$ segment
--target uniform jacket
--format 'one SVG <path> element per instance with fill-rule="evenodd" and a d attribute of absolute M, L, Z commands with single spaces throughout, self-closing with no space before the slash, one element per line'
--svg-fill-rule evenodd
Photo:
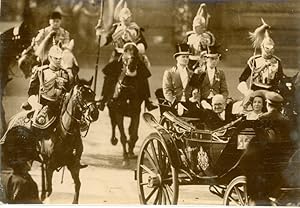
<path fill-rule="evenodd" d="M 41 204 L 41 202 L 39 198 L 38 188 L 36 183 L 35 182 L 29 174 L 22 174 L 24 175 L 14 173 L 4 178 L 3 182 L 4 186 L 4 203 L 13 204 Z"/>
<path fill-rule="evenodd" d="M 60 43 L 64 45 L 65 44 L 69 43 L 70 37 L 70 36 L 69 32 L 64 29 L 60 27 L 57 31 L 55 36 L 54 37 L 55 44 Z M 35 43 L 37 46 L 41 44 L 41 43 L 52 30 L 51 26 L 47 26 L 49 27 L 44 28 L 40 30 L 39 29 L 38 35 L 34 38 Z"/>
<path fill-rule="evenodd" d="M 229 93 L 228 90 L 227 83 L 224 71 L 216 68 L 215 70 L 215 74 L 213 79 L 213 83 L 211 84 L 207 73 L 207 69 L 204 69 L 203 72 L 205 72 L 205 76 L 200 88 L 200 90 L 201 100 L 206 99 L 209 95 L 211 91 L 214 94 L 212 95 L 221 94 L 226 98 L 227 98 Z"/>
<path fill-rule="evenodd" d="M 275 91 L 277 89 L 279 81 L 282 79 L 283 75 L 283 71 L 280 59 L 278 57 L 274 56 L 273 55 L 271 59 L 265 59 L 260 55 L 257 55 L 250 57 L 249 61 L 248 59 L 247 65 L 240 77 L 239 80 L 240 82 L 245 81 L 252 75 L 251 80 L 252 84 L 251 89 L 254 90 L 264 89 L 269 90 Z"/>
<path fill-rule="evenodd" d="M 201 77 L 192 71 L 188 69 L 188 78 L 189 78 L 187 86 L 184 90 L 183 85 L 180 76 L 179 71 L 178 71 L 176 66 L 173 67 L 165 71 L 163 77 L 163 82 L 162 84 L 163 92 L 165 99 L 169 101 L 169 102 L 173 102 L 175 100 L 180 101 L 184 93 L 187 99 L 191 97 L 192 90 L 195 88 L 199 88 L 201 83 Z"/>
<path fill-rule="evenodd" d="M 104 45 L 107 45 L 112 42 L 115 47 L 115 51 L 118 53 L 121 53 L 123 48 L 124 44 L 128 42 L 133 42 L 137 44 L 141 42 L 144 46 L 146 50 L 147 48 L 147 44 L 142 32 L 141 28 L 134 22 L 132 22 L 129 26 L 125 26 L 120 23 L 118 23 L 114 24 L 111 30 L 108 35 L 106 44 Z"/>
<path fill-rule="evenodd" d="M 28 93 L 29 96 L 33 95 L 37 95 L 40 93 L 41 96 L 46 99 L 50 101 L 55 101 L 60 97 L 64 90 L 68 91 L 70 87 L 69 84 L 69 77 L 68 72 L 61 68 L 56 71 L 50 69 L 48 65 L 42 65 L 44 66 L 37 67 L 35 68 L 31 77 Z M 59 82 L 63 81 L 64 83 L 64 88 L 66 89 L 62 89 L 59 83 Z"/>

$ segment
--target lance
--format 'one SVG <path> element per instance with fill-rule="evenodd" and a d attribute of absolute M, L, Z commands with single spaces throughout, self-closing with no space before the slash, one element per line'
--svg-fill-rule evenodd
<path fill-rule="evenodd" d="M 95 94 L 96 92 L 97 81 L 98 71 L 100 55 L 100 48 L 101 38 L 101 34 L 99 34 L 98 39 L 98 43 L 97 56 L 95 70 L 94 88 L 94 90 Z M 104 4 L 104 0 L 101 0 L 100 3 L 100 12 L 98 22 L 96 27 L 94 28 L 98 29 L 96 28 L 101 28 L 102 26 L 103 16 L 104 8 L 103 10 Z"/>

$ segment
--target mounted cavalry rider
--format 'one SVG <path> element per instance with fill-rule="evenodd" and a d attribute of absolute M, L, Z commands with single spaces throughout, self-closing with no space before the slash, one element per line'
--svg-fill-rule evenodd
<path fill-rule="evenodd" d="M 187 36 L 185 42 L 190 46 L 192 54 L 190 57 L 189 68 L 193 70 L 200 65 L 200 66 L 205 62 L 204 59 L 204 54 L 209 52 L 209 47 L 214 46 L 215 44 L 215 36 L 209 31 L 207 29 L 210 16 L 207 12 L 207 8 L 205 3 L 202 3 L 199 8 L 197 12 L 197 14 L 194 18 L 193 23 L 193 31 L 187 32 Z"/>
<path fill-rule="evenodd" d="M 247 97 L 251 92 L 251 91 L 260 90 L 276 91 L 278 87 L 278 83 L 282 80 L 284 74 L 282 69 L 281 60 L 277 57 L 273 55 L 274 51 L 275 44 L 269 34 L 270 26 L 265 23 L 262 18 L 263 24 L 254 31 L 254 33 L 250 33 L 250 37 L 253 42 L 253 46 L 256 51 L 259 46 L 261 49 L 261 54 L 257 55 L 255 54 L 248 60 L 247 65 L 240 77 L 239 80 L 238 90 Z M 248 89 L 246 81 L 250 76 L 250 86 Z"/>
<path fill-rule="evenodd" d="M 62 18 L 60 13 L 58 12 L 53 12 L 50 16 L 49 22 L 49 26 L 40 30 L 39 30 L 38 34 L 34 39 L 33 43 L 34 45 L 35 55 L 38 56 L 41 61 L 42 62 L 46 61 L 49 48 L 53 45 L 60 45 L 64 48 L 66 44 L 68 44 L 70 40 L 70 36 L 69 32 L 61 27 Z M 52 42 L 50 42 L 51 40 L 52 38 Z"/>
<path fill-rule="evenodd" d="M 123 0 L 121 0 L 116 7 L 115 16 L 119 17 L 120 22 L 113 24 L 112 28 L 108 34 L 104 35 L 105 31 L 101 28 L 101 24 L 96 26 L 96 34 L 101 36 L 100 47 L 112 43 L 115 48 L 112 54 L 109 62 L 118 62 L 120 58 L 124 51 L 124 47 L 126 43 L 134 43 L 138 50 L 140 59 L 144 62 L 145 66 L 149 69 L 150 63 L 146 55 L 145 56 L 145 51 L 147 48 L 147 44 L 143 35 L 142 30 L 136 23 L 132 21 L 132 14 L 127 5 Z M 145 100 L 145 104 L 146 108 L 150 111 L 158 108 L 149 100 L 150 96 L 150 91 L 149 93 L 149 97 Z M 124 6 L 122 9 L 121 7 L 124 2 Z"/>
<path fill-rule="evenodd" d="M 32 126 L 40 130 L 48 130 L 46 136 L 51 135 L 53 129 L 51 128 L 57 119 L 61 110 L 62 105 L 63 97 L 71 88 L 70 83 L 70 77 L 67 71 L 61 67 L 61 61 L 63 53 L 62 49 L 59 46 L 55 45 L 49 49 L 48 57 L 49 65 L 45 65 L 34 68 L 29 87 L 28 94 L 29 95 L 28 102 L 32 107 L 35 111 Z M 77 143 L 75 146 L 76 150 L 76 154 L 80 160 L 83 149 L 82 141 L 79 135 Z M 86 165 L 81 165 L 81 168 L 86 167 Z"/>

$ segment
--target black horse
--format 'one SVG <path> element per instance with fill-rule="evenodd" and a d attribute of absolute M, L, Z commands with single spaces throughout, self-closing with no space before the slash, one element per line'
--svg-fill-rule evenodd
<path fill-rule="evenodd" d="M 18 57 L 20 56 L 23 50 L 30 46 L 33 35 L 34 26 L 31 15 L 27 12 L 28 13 L 24 13 L 24 20 L 21 24 L 9 29 L 0 35 L 0 77 L 1 87 L 0 91 L 1 115 L 1 119 L 0 134 L 1 136 L 6 128 L 5 114 L 2 101 L 5 88 L 7 83 L 13 78 L 9 77 L 10 71 L 16 65 Z M 23 72 L 26 78 L 30 76 L 31 70 L 24 70 Z"/>
<path fill-rule="evenodd" d="M 21 145 L 31 147 L 35 145 L 36 153 L 31 153 L 33 159 L 42 163 L 42 190 L 41 199 L 43 200 L 52 193 L 52 180 L 53 172 L 58 169 L 65 166 L 69 169 L 75 184 L 75 193 L 73 203 L 78 203 L 79 197 L 79 193 L 81 184 L 79 176 L 80 168 L 80 157 L 76 151 L 77 151 L 81 141 L 81 136 L 80 129 L 84 127 L 88 124 L 98 119 L 99 112 L 95 100 L 95 93 L 89 88 L 92 82 L 92 78 L 90 81 L 79 80 L 78 84 L 74 86 L 70 93 L 64 97 L 64 101 L 62 105 L 62 109 L 59 117 L 58 117 L 54 127 L 50 129 L 43 130 L 31 128 L 31 118 L 34 112 L 30 111 L 24 111 L 16 115 L 11 121 L 9 125 L 9 129 L 2 139 L 4 141 L 4 152 L 5 158 L 9 160 L 9 155 L 13 154 L 15 148 Z"/>
<path fill-rule="evenodd" d="M 123 157 L 124 161 L 123 165 L 128 165 L 129 160 L 127 159 L 135 157 L 133 150 L 138 139 L 138 130 L 140 118 L 141 106 L 144 99 L 148 97 L 150 92 L 147 78 L 152 76 L 142 60 L 140 58 L 137 50 L 134 45 L 129 45 L 129 47 L 124 50 L 124 54 L 118 61 L 114 61 L 109 64 L 102 70 L 105 75 L 102 92 L 103 99 L 102 103 L 107 102 L 112 128 L 111 144 L 116 145 L 118 140 L 116 139 L 115 132 L 116 125 L 119 128 L 121 141 L 123 149 Z M 123 120 L 125 116 L 131 118 L 129 129 L 129 139 L 128 141 L 125 133 Z"/>

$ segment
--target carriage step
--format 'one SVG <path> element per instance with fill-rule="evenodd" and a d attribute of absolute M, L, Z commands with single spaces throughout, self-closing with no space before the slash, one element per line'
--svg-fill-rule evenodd
<path fill-rule="evenodd" d="M 284 187 L 280 188 L 280 190 L 285 191 L 300 191 L 300 187 Z"/>

